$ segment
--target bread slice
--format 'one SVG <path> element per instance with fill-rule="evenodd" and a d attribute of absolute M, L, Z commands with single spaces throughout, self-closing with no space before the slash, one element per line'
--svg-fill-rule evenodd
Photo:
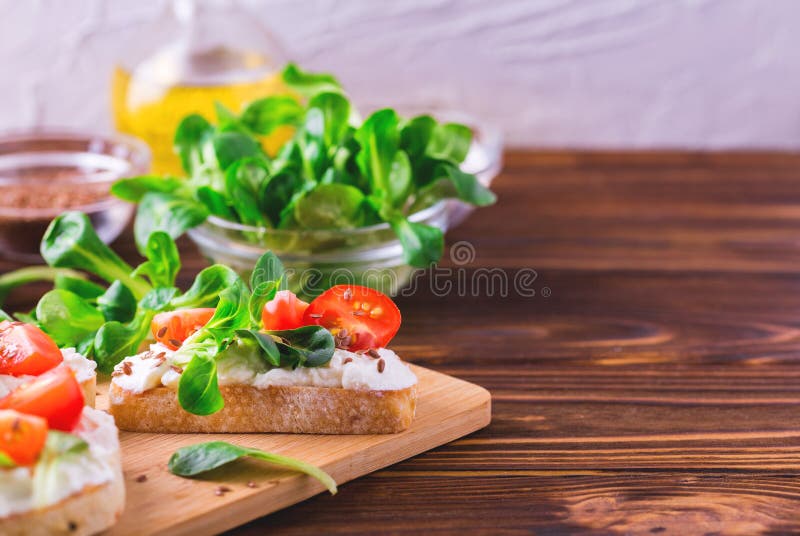
<path fill-rule="evenodd" d="M 226 404 L 222 410 L 209 416 L 192 415 L 180 407 L 175 390 L 162 386 L 139 393 L 128 391 L 112 382 L 109 392 L 109 409 L 120 429 L 129 431 L 171 433 L 239 433 L 260 432 L 326 434 L 384 434 L 400 432 L 409 427 L 415 414 L 417 395 L 416 384 L 404 389 L 394 390 L 360 390 L 307 386 L 270 386 L 261 388 L 245 385 L 228 385 L 219 387 Z"/>
<path fill-rule="evenodd" d="M 70 496 L 61 502 L 39 510 L 34 510 L 0 519 L 0 534 L 11 536 L 37 536 L 56 535 L 87 536 L 101 532 L 116 523 L 123 510 L 125 494 L 123 478 L 121 476 L 103 485 L 86 488 L 79 493 Z"/>

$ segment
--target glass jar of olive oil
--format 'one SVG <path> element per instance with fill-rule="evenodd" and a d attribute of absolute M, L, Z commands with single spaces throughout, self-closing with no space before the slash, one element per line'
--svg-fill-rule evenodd
<path fill-rule="evenodd" d="M 210 119 L 215 115 L 215 101 L 236 112 L 247 102 L 274 94 L 286 92 L 278 73 L 286 60 L 280 46 L 263 27 L 256 22 L 256 15 L 247 11 L 234 0 L 173 0 L 169 11 L 138 35 L 133 57 L 120 62 L 114 70 L 112 86 L 112 107 L 117 130 L 139 137 L 150 145 L 153 155 L 153 173 L 181 175 L 180 161 L 173 151 L 173 138 L 176 127 L 183 117 L 192 113 L 198 113 Z M 268 153 L 274 153 L 288 137 L 289 133 L 277 132 L 261 141 Z"/>

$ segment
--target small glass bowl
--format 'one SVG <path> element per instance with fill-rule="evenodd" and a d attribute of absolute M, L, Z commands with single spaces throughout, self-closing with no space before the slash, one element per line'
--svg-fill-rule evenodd
<path fill-rule="evenodd" d="M 415 269 L 404 262 L 402 246 L 391 227 L 386 223 L 346 230 L 277 230 L 249 226 L 210 216 L 204 224 L 187 232 L 205 256 L 213 262 L 229 265 L 247 279 L 255 263 L 266 250 L 270 250 L 280 258 L 286 268 L 289 288 L 302 297 L 312 298 L 333 285 L 350 283 L 368 286 L 389 294 L 394 295 L 409 282 Z M 447 231 L 448 213 L 447 202 L 443 201 L 410 216 L 410 221 L 424 223 Z"/>
<path fill-rule="evenodd" d="M 117 238 L 129 220 L 133 209 L 131 205 L 111 196 L 109 190 L 112 183 L 120 177 L 138 175 L 147 172 L 150 164 L 150 149 L 138 139 L 117 134 L 109 135 L 53 131 L 32 131 L 0 135 L 0 254 L 13 260 L 35 262 L 40 261 L 39 244 L 51 220 L 66 210 L 80 210 L 88 215 L 101 239 L 107 244 Z"/>

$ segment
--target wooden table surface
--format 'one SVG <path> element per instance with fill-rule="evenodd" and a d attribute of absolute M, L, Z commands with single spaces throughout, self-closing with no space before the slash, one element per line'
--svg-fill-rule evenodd
<path fill-rule="evenodd" d="M 481 432 L 343 486 L 337 496 L 322 495 L 238 529 L 234 534 L 291 533 L 455 532 L 497 534 L 782 534 L 800 529 L 800 156 L 775 154 L 618 153 L 509 153 L 505 170 L 495 183 L 500 203 L 479 211 L 447 236 L 449 244 L 460 243 L 454 258 L 442 264 L 451 271 L 421 280 L 415 294 L 397 299 L 405 320 L 393 347 L 408 360 L 486 386 L 493 394 L 493 423 Z M 183 240 L 183 283 L 203 264 L 191 245 Z M 10 309 L 30 306 L 38 289 L 33 287 L 12 296 Z M 479 282 L 477 291 L 458 292 L 459 281 Z M 507 296 L 500 296 L 500 276 L 511 282 Z M 131 256 L 130 238 L 124 238 L 116 246 Z M 486 268 L 497 268 L 489 296 Z M 447 296 L 438 296 L 448 281 L 453 287 Z"/>

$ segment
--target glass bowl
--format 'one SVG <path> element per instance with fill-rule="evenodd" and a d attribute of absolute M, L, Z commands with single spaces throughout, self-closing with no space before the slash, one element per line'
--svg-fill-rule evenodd
<path fill-rule="evenodd" d="M 51 220 L 66 210 L 81 210 L 88 215 L 101 239 L 107 243 L 117 238 L 130 219 L 133 206 L 110 195 L 109 190 L 112 183 L 120 177 L 138 175 L 147 172 L 150 164 L 150 152 L 148 147 L 138 139 L 120 135 L 102 135 L 76 132 L 33 131 L 0 135 L 0 255 L 19 261 L 40 261 L 39 246 L 42 237 Z"/>
<path fill-rule="evenodd" d="M 392 295 L 408 284 L 415 270 L 404 261 L 402 246 L 390 226 L 386 223 L 346 230 L 278 230 L 249 226 L 210 216 L 204 224 L 188 231 L 189 236 L 197 245 L 203 255 L 213 262 L 229 265 L 244 277 L 249 279 L 250 271 L 258 259 L 266 250 L 270 250 L 280 258 L 286 268 L 289 288 L 302 297 L 312 298 L 333 285 L 350 283 L 368 286 Z M 431 225 L 447 231 L 448 203 L 443 201 L 410 216 L 410 220 Z"/>

